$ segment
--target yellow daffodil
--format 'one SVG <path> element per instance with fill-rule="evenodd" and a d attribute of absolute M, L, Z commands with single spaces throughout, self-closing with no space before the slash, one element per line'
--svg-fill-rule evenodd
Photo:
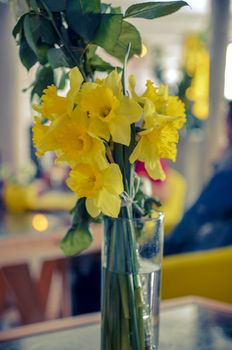
<path fill-rule="evenodd" d="M 95 83 L 88 83 L 84 84 L 79 96 L 80 107 L 83 111 L 87 112 L 90 119 L 90 125 L 89 130 L 98 136 L 108 141 L 111 136 L 113 141 L 127 146 L 130 144 L 131 124 L 140 120 L 142 113 L 142 109 L 137 102 L 127 96 L 124 96 L 122 92 L 122 86 L 120 76 L 116 70 L 109 74 L 107 78 L 103 80 L 99 80 Z"/>
<path fill-rule="evenodd" d="M 185 117 L 174 117 L 157 114 L 154 103 L 148 98 L 145 103 L 144 112 L 144 122 L 142 126 L 145 129 L 138 134 L 139 140 L 135 148 L 130 157 L 130 162 L 134 163 L 137 159 L 145 163 L 145 167 L 148 173 L 152 178 L 164 180 L 165 178 L 165 173 L 164 173 L 160 163 L 160 158 L 166 158 L 175 161 L 176 157 L 176 145 L 179 139 L 178 130 L 183 124 L 185 121 Z"/>
<path fill-rule="evenodd" d="M 70 88 L 66 98 L 57 94 L 57 88 L 53 85 L 49 86 L 45 89 L 41 98 L 41 105 L 33 105 L 33 109 L 40 113 L 43 118 L 51 120 L 55 120 L 57 118 L 71 113 L 76 103 L 76 99 L 83 81 L 83 78 L 78 68 L 74 67 L 69 71 Z"/>
<path fill-rule="evenodd" d="M 93 163 L 91 164 L 79 164 L 70 172 L 70 176 L 67 182 L 68 186 L 77 194 L 78 198 L 86 197 L 86 208 L 89 214 L 93 217 L 98 216 L 101 212 L 106 215 L 117 218 L 119 213 L 121 202 L 120 195 L 123 191 L 123 182 L 121 173 L 118 165 L 114 163 L 103 169 L 100 169 L 98 165 Z"/>
<path fill-rule="evenodd" d="M 178 117 L 185 116 L 185 107 L 183 102 L 176 96 L 168 96 L 168 88 L 166 85 L 162 85 L 159 87 L 155 87 L 152 81 L 148 80 L 146 83 L 146 89 L 142 95 L 138 96 L 135 91 L 135 87 L 136 83 L 135 77 L 133 75 L 129 77 L 129 85 L 130 91 L 134 99 L 136 99 L 140 104 L 144 106 L 147 100 L 152 101 L 157 113 L 163 115 L 174 117 Z"/>
<path fill-rule="evenodd" d="M 49 125 L 43 125 L 37 116 L 35 120 L 35 125 L 33 129 L 33 138 L 35 146 L 38 151 L 38 155 L 42 155 L 48 151 L 52 151 L 56 152 L 57 158 L 59 160 L 68 162 L 71 166 L 75 166 L 76 164 L 84 161 L 89 162 L 95 161 L 96 162 L 103 167 L 105 167 L 107 163 L 105 156 L 105 147 L 102 141 L 88 132 L 88 127 L 89 121 L 86 114 L 75 108 L 70 115 L 64 115 L 53 122 Z"/>
<path fill-rule="evenodd" d="M 146 83 L 146 89 L 142 96 L 143 97 L 147 98 L 152 101 L 155 106 L 157 113 L 163 114 L 167 114 L 165 112 L 166 107 L 168 103 L 169 96 L 168 95 L 168 88 L 166 85 L 162 85 L 159 87 L 154 87 L 153 82 L 149 80 Z"/>
<path fill-rule="evenodd" d="M 67 112 L 67 101 L 66 97 L 58 96 L 57 92 L 57 88 L 53 85 L 51 85 L 46 88 L 43 92 L 41 99 L 42 102 L 41 105 L 33 105 L 33 109 L 40 113 L 42 117 L 43 118 L 51 120 L 57 119 L 55 118 L 65 115 Z"/>
<path fill-rule="evenodd" d="M 32 131 L 33 131 L 33 135 L 32 140 L 33 138 L 33 143 L 37 151 L 36 154 L 38 157 L 44 155 L 44 153 L 51 150 L 52 148 L 53 141 L 50 137 L 50 142 L 49 140 L 49 136 L 47 140 L 46 140 L 49 130 L 49 129 L 48 125 L 44 125 L 41 120 L 37 115 L 34 120 L 35 123 L 34 124 Z"/>

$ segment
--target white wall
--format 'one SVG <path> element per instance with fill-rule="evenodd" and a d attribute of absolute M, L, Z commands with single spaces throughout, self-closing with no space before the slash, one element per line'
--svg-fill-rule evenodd
<path fill-rule="evenodd" d="M 18 49 L 13 38 L 11 33 L 15 22 L 13 15 L 10 10 L 8 5 L 0 3 L 0 45 L 1 49 L 0 58 L 0 156 L 1 162 L 7 162 L 13 170 L 17 169 L 22 164 L 26 162 L 28 158 L 27 135 L 27 127 L 31 117 L 29 100 L 27 94 L 23 94 L 22 89 L 30 84 L 30 79 L 28 74 L 19 61 L 18 54 Z"/>

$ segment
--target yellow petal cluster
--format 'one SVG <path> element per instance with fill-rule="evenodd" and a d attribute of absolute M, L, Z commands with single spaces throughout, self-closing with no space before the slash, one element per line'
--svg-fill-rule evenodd
<path fill-rule="evenodd" d="M 175 96 L 168 96 L 168 90 L 166 86 L 154 87 L 152 81 L 147 81 L 146 89 L 142 96 L 137 96 L 135 92 L 135 78 L 130 76 L 130 87 L 132 94 L 144 107 L 144 119 L 141 128 L 143 130 L 138 133 L 138 142 L 130 157 L 130 162 L 133 163 L 137 160 L 144 162 L 145 167 L 151 178 L 165 180 L 165 174 L 160 163 L 160 158 L 166 158 L 175 161 L 177 151 L 176 146 L 179 139 L 178 130 L 182 127 L 185 122 L 185 111 L 184 104 Z"/>
<path fill-rule="evenodd" d="M 115 142 L 128 147 L 131 143 L 131 126 L 135 124 L 140 125 L 140 129 L 137 133 L 137 142 L 130 156 L 131 164 L 137 160 L 143 161 L 150 176 L 156 179 L 164 179 L 165 175 L 160 164 L 160 158 L 167 158 L 174 161 L 176 157 L 176 145 L 178 141 L 178 130 L 183 124 L 185 120 L 185 112 L 183 104 L 176 96 L 168 96 L 168 90 L 166 86 L 155 87 L 151 81 L 147 81 L 146 88 L 142 96 L 137 96 L 135 89 L 135 77 L 130 77 L 129 84 L 132 98 L 124 94 L 119 73 L 115 70 L 104 79 L 98 79 L 94 82 L 83 82 L 83 78 L 78 68 L 74 68 L 69 72 L 70 88 L 66 96 L 58 96 L 55 86 L 50 86 L 45 90 L 41 100 L 41 104 L 33 107 L 41 115 L 35 117 L 35 123 L 33 129 L 33 140 L 39 156 L 50 151 L 55 152 L 58 161 L 67 162 L 71 169 L 67 184 L 75 192 L 79 198 L 86 198 L 86 209 L 93 218 L 101 213 L 113 217 L 118 217 L 121 204 L 121 195 L 124 190 L 123 185 L 123 180 L 119 165 L 114 162 L 111 150 Z"/>
<path fill-rule="evenodd" d="M 98 80 L 93 83 L 87 82 L 83 84 L 83 78 L 78 69 L 74 68 L 69 72 L 70 88 L 65 97 L 57 95 L 56 86 L 49 86 L 44 92 L 40 104 L 33 107 L 41 115 L 35 117 L 35 123 L 33 129 L 33 140 L 39 157 L 49 151 L 55 152 L 58 161 L 67 162 L 71 168 L 68 184 L 77 194 L 79 198 L 86 197 L 86 207 L 91 216 L 95 217 L 101 212 L 106 215 L 117 217 L 120 209 L 121 198 L 120 196 L 123 191 L 123 182 L 121 173 L 117 164 L 110 164 L 106 156 L 106 145 L 109 140 L 129 145 L 131 136 L 131 124 L 140 119 L 142 114 L 142 109 L 138 103 L 132 99 L 123 95 L 120 75 L 114 70 L 106 79 Z"/>
<path fill-rule="evenodd" d="M 100 169 L 97 164 L 79 164 L 70 172 L 70 176 L 67 182 L 69 187 L 77 194 L 78 198 L 87 197 L 86 206 L 87 210 L 92 217 L 98 216 L 101 212 L 111 217 L 118 217 L 121 204 L 120 195 L 123 191 L 122 176 L 118 164 L 110 164 L 106 169 Z"/>
<path fill-rule="evenodd" d="M 130 125 L 140 120 L 142 113 L 142 109 L 136 101 L 127 96 L 124 96 L 122 92 L 122 86 L 121 79 L 117 71 L 115 70 L 105 79 L 101 80 L 97 80 L 95 84 L 89 83 L 85 83 L 79 97 L 80 109 L 87 113 L 90 119 L 90 131 L 100 137 L 108 141 L 112 138 L 112 141 L 128 146 L 130 144 L 131 130 Z"/>

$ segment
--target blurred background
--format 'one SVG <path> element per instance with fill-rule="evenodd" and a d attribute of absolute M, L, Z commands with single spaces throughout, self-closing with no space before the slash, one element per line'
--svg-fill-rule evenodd
<path fill-rule="evenodd" d="M 69 259 L 64 258 L 58 246 L 59 241 L 70 223 L 69 211 L 75 205 L 75 195 L 70 192 L 65 183 L 68 170 L 53 163 L 55 157 L 51 154 L 38 160 L 35 156 L 31 140 L 31 132 L 33 112 L 30 101 L 30 89 L 35 73 L 33 69 L 28 73 L 19 60 L 18 49 L 11 33 L 16 21 L 15 13 L 23 7 L 23 1 L 12 2 L 12 6 L 5 2 L 0 2 L 0 42 L 1 46 L 0 73 L 0 203 L 1 210 L 0 235 L 0 329 L 76 314 L 80 314 L 99 310 L 100 300 L 100 227 L 95 227 L 95 241 L 90 250 L 80 257 Z M 188 0 L 189 6 L 172 15 L 151 21 L 134 19 L 133 23 L 137 26 L 143 39 L 143 50 L 140 57 L 135 57 L 129 62 L 128 73 L 136 74 L 138 91 L 143 89 L 147 79 L 151 79 L 157 84 L 168 84 L 170 94 L 179 96 L 186 106 L 187 124 L 180 134 L 177 163 L 164 163 L 167 178 L 164 183 L 149 183 L 154 193 L 162 200 L 162 209 L 166 215 L 165 226 L 165 236 L 170 235 L 183 216 L 196 202 L 198 197 L 213 176 L 216 162 L 221 159 L 229 146 L 228 127 L 228 106 L 232 96 L 232 3 L 228 0 Z M 164 258 L 162 298 L 171 298 L 186 295 L 199 295 L 232 303 L 232 287 L 229 277 L 232 265 L 232 257 L 231 238 L 222 243 L 180 251 L 175 252 L 175 256 Z M 216 269 L 223 271 L 220 288 L 214 288 Z M 113 0 L 109 2 L 126 8 L 135 2 L 128 0 Z M 231 186 L 223 190 L 226 197 L 232 197 Z M 207 253 L 209 248 L 215 248 L 209 260 Z M 226 212 L 227 217 L 232 213 L 232 204 Z M 199 273 L 202 261 L 206 269 Z M 215 194 L 213 201 L 221 202 Z M 232 231 L 230 226 L 228 235 L 232 238 Z M 207 274 L 208 284 L 203 283 Z M 187 279 L 191 270 L 191 281 Z M 172 276 L 175 267 L 175 281 Z M 186 253 L 179 257 L 177 253 Z M 194 250 L 201 252 L 189 253 Z"/>

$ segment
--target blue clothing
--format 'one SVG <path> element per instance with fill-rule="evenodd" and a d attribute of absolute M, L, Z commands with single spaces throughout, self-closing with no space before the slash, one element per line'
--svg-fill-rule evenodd
<path fill-rule="evenodd" d="M 164 255 L 167 255 L 194 251 L 211 249 L 228 245 L 232 245 L 232 144 L 227 150 L 220 161 L 217 165 L 214 175 L 205 187 L 195 204 L 184 214 L 183 218 L 169 236 L 165 239 L 164 246 Z"/>

